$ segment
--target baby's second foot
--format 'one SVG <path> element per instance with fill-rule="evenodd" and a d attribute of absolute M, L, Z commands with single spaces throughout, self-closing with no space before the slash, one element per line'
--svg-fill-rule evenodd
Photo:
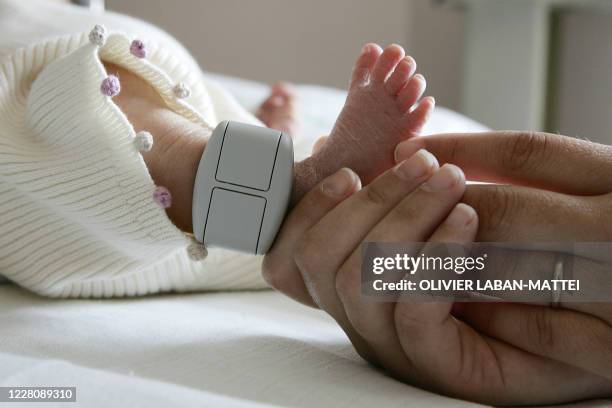
<path fill-rule="evenodd" d="M 416 69 L 416 62 L 410 57 L 406 56 L 403 48 L 397 45 L 390 45 L 383 51 L 377 44 L 366 44 L 363 49 L 354 66 L 347 99 L 330 135 L 324 145 L 305 162 L 296 166 L 296 177 L 303 177 L 309 181 L 297 180 L 296 188 L 301 184 L 306 192 L 317 182 L 343 167 L 348 167 L 358 173 L 364 185 L 395 164 L 394 151 L 397 144 L 401 141 L 418 135 L 433 109 L 436 101 L 430 96 L 419 101 L 426 87 L 425 79 L 421 74 L 413 75 Z M 302 195 L 298 189 L 297 196 Z"/>
<path fill-rule="evenodd" d="M 297 94 L 291 85 L 280 81 L 272 86 L 270 94 L 257 110 L 256 115 L 267 127 L 282 131 L 294 137 L 299 135 L 301 128 L 301 124 L 298 117 L 297 108 Z"/>

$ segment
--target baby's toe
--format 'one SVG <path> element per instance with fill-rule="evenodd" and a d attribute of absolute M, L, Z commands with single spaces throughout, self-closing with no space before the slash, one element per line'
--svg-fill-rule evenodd
<path fill-rule="evenodd" d="M 385 48 L 382 54 L 375 64 L 372 75 L 373 82 L 377 83 L 381 83 L 386 80 L 390 73 L 405 56 L 405 52 L 403 48 L 395 43 Z"/>
<path fill-rule="evenodd" d="M 416 69 L 416 63 L 414 59 L 410 56 L 406 56 L 400 61 L 391 75 L 387 81 L 385 87 L 387 91 L 390 95 L 395 96 L 403 89 L 410 78 L 414 73 Z"/>
<path fill-rule="evenodd" d="M 421 74 L 417 74 L 410 78 L 408 82 L 403 89 L 402 89 L 397 97 L 397 101 L 400 111 L 405 112 L 409 111 L 412 106 L 417 102 L 424 92 L 426 88 L 426 80 Z"/>
<path fill-rule="evenodd" d="M 290 99 L 296 97 L 296 92 L 293 86 L 287 82 L 280 81 L 273 84 L 271 88 L 271 94 L 283 97 L 283 98 Z"/>
<path fill-rule="evenodd" d="M 377 44 L 369 43 L 363 46 L 363 48 L 354 66 L 350 86 L 351 87 L 358 85 L 363 85 L 369 81 L 373 67 L 383 51 Z"/>
<path fill-rule="evenodd" d="M 416 135 L 420 134 L 423 128 L 429 119 L 435 107 L 435 98 L 429 96 L 422 99 L 415 108 L 406 115 L 406 119 L 407 123 L 406 126 L 409 130 L 411 134 Z"/>

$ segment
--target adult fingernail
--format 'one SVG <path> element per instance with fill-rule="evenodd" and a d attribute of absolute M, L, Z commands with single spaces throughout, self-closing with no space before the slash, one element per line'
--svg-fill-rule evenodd
<path fill-rule="evenodd" d="M 415 60 L 412 56 L 407 55 L 404 59 L 406 60 L 410 67 L 409 74 L 409 76 L 411 76 L 415 73 L 417 66 L 417 64 Z"/>
<path fill-rule="evenodd" d="M 357 177 L 355 173 L 351 170 L 347 168 L 342 168 L 331 176 L 325 179 L 321 185 L 321 189 L 323 193 L 333 198 L 339 197 L 347 193 L 350 187 L 354 184 Z"/>
<path fill-rule="evenodd" d="M 409 158 L 415 154 L 418 150 L 424 147 L 424 143 L 421 138 L 414 138 L 402 142 L 397 145 L 394 154 L 395 159 L 396 163 L 398 163 Z"/>
<path fill-rule="evenodd" d="M 445 223 L 452 227 L 459 228 L 463 228 L 467 226 L 476 218 L 476 214 L 475 210 L 471 207 L 463 203 L 458 203 L 454 208 L 446 219 Z"/>
<path fill-rule="evenodd" d="M 402 162 L 395 167 L 396 174 L 401 178 L 405 180 L 413 180 L 422 177 L 434 169 L 438 164 L 436 158 L 426 150 L 422 149 L 418 151 L 411 157 Z"/>
<path fill-rule="evenodd" d="M 451 188 L 458 182 L 465 179 L 463 173 L 459 167 L 449 164 L 445 164 L 426 182 L 422 186 L 423 189 L 434 192 L 446 190 Z"/>

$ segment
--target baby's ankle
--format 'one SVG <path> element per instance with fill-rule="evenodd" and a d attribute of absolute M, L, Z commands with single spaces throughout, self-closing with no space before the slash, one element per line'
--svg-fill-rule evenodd
<path fill-rule="evenodd" d="M 305 194 L 313 188 L 320 180 L 320 172 L 317 168 L 317 155 L 312 155 L 304 160 L 295 164 L 294 167 L 294 181 L 290 204 L 291 207 L 295 206 Z"/>
<path fill-rule="evenodd" d="M 337 155 L 329 154 L 329 151 L 324 148 L 300 162 L 295 164 L 294 169 L 294 181 L 291 199 L 291 206 L 293 206 L 309 191 L 324 179 L 344 167 L 353 169 L 354 163 Z"/>

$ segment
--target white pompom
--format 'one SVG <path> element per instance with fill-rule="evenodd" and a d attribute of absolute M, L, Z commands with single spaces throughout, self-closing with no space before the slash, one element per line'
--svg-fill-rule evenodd
<path fill-rule="evenodd" d="M 150 132 L 144 131 L 139 131 L 134 138 L 134 142 L 138 150 L 142 152 L 147 152 L 151 150 L 153 146 L 153 137 Z"/>
<path fill-rule="evenodd" d="M 194 261 L 199 261 L 203 260 L 207 257 L 208 253 L 208 252 L 205 246 L 199 243 L 194 242 L 187 247 L 187 252 L 190 259 Z"/>
<path fill-rule="evenodd" d="M 105 44 L 107 36 L 107 32 L 105 27 L 101 25 L 95 25 L 94 27 L 89 34 L 89 41 L 93 44 L 101 47 Z"/>
<path fill-rule="evenodd" d="M 188 98 L 191 94 L 191 92 L 189 88 L 185 83 L 181 82 L 174 86 L 173 91 L 176 97 L 181 99 Z"/>

